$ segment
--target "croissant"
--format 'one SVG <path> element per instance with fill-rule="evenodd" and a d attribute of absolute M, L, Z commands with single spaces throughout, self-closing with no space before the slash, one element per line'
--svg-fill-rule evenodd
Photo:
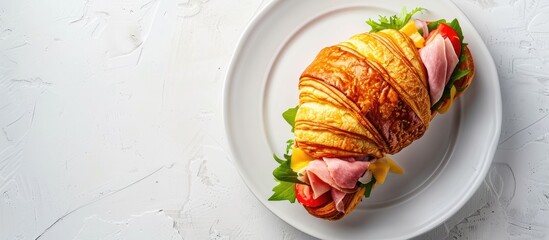
<path fill-rule="evenodd" d="M 373 28 L 369 33 L 359 33 L 340 43 L 322 49 L 299 78 L 299 105 L 282 113 L 283 117 L 292 127 L 295 139 L 289 140 L 283 160 L 273 155 L 279 165 L 272 173 L 279 184 L 273 188 L 273 195 L 268 199 L 274 201 L 287 200 L 293 203 L 297 199 L 312 216 L 328 220 L 338 220 L 351 213 L 364 197 L 369 197 L 371 190 L 384 182 L 389 171 L 400 174 L 404 171 L 386 155 L 397 153 L 424 135 L 436 114 L 447 112 L 454 100 L 464 92 L 471 83 L 475 72 L 473 58 L 466 44 L 458 20 L 454 18 L 450 23 L 444 19 L 431 22 L 410 18 L 424 9 L 416 8 L 408 13 L 404 7 L 401 14 L 389 17 L 380 16 L 379 22 L 369 19 L 366 23 Z"/>
<path fill-rule="evenodd" d="M 339 44 L 322 49 L 299 78 L 299 107 L 295 119 L 295 146 L 313 158 L 318 159 L 337 157 L 358 157 L 369 156 L 375 158 L 381 158 L 388 154 L 395 154 L 424 134 L 436 112 L 431 110 L 428 75 L 419 53 L 411 39 L 401 31 L 388 29 L 379 32 L 358 34 Z M 359 188 L 354 192 L 347 193 L 343 199 L 344 211 L 338 211 L 333 201 L 314 207 L 304 206 L 309 213 L 317 217 L 329 220 L 338 220 L 353 210 L 363 197 L 365 188 Z M 469 57 L 458 65 L 457 69 L 471 69 L 470 73 L 456 81 L 455 85 L 464 88 L 471 83 L 474 73 L 474 64 L 469 49 L 465 47 L 463 54 Z M 460 95 L 457 94 L 446 102 Z"/>
<path fill-rule="evenodd" d="M 398 30 L 384 30 L 377 33 L 364 33 L 353 36 L 348 40 L 337 45 L 322 49 L 316 58 L 302 74 L 299 81 L 299 108 L 295 121 L 295 129 L 296 145 L 314 158 L 346 156 L 357 157 L 367 155 L 379 158 L 388 153 L 396 153 L 424 134 L 429 124 L 431 116 L 430 101 L 427 85 L 426 71 L 422 64 L 419 54 L 411 40 Z"/>

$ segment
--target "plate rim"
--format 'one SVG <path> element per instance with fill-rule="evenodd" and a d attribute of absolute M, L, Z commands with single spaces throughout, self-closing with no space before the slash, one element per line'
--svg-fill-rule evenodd
<path fill-rule="evenodd" d="M 238 39 L 235 49 L 231 56 L 228 69 L 225 75 L 225 80 L 222 91 L 222 116 L 225 135 L 229 149 L 228 153 L 232 163 L 235 164 L 240 177 L 253 195 L 260 203 L 276 216 L 296 229 L 309 235 L 316 237 L 323 237 L 313 232 L 307 231 L 301 228 L 293 221 L 287 219 L 271 209 L 266 203 L 251 187 L 250 180 L 244 177 L 242 163 L 235 158 L 234 149 L 237 147 L 232 139 L 232 133 L 230 128 L 229 111 L 229 106 L 230 86 L 233 81 L 234 72 L 238 61 L 237 57 L 244 47 L 244 44 L 257 26 L 266 15 L 270 13 L 272 9 L 284 1 L 279 0 L 272 0 L 253 16 Z M 494 131 L 491 142 L 487 145 L 487 150 L 484 154 L 482 168 L 476 178 L 485 179 L 489 170 L 497 149 L 497 145 L 501 134 L 502 116 L 502 106 L 501 91 L 499 77 L 495 63 L 487 47 L 474 26 L 467 16 L 450 0 L 441 0 L 447 5 L 453 9 L 450 10 L 459 15 L 461 21 L 466 20 L 473 28 L 474 38 L 481 40 L 480 51 L 489 56 L 489 65 L 482 68 L 488 68 L 490 72 L 494 72 L 496 77 L 494 89 L 494 98 L 495 104 L 494 109 L 495 114 L 494 119 Z M 462 197 L 443 215 L 431 222 L 422 226 L 406 235 L 400 237 L 404 239 L 415 237 L 433 229 L 457 213 L 470 200 L 473 195 L 479 188 L 483 181 L 474 179 L 471 185 Z M 460 119 L 463 115 L 464 108 L 460 109 Z"/>

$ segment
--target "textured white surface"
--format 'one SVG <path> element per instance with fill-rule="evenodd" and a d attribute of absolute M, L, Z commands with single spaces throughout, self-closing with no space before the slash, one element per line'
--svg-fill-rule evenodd
<path fill-rule="evenodd" d="M 306 235 L 278 219 L 257 201 L 242 182 L 228 156 L 221 113 L 222 86 L 230 58 L 239 37 L 252 17 L 268 1 L 174 0 L 139 1 L 81 0 L 32 1 L 0 1 L 0 162 L 0 239 L 259 239 L 307 239 Z M 545 239 L 549 238 L 549 1 L 503 0 L 454 1 L 471 20 L 490 49 L 499 71 L 503 103 L 503 125 L 500 143 L 491 169 L 483 185 L 463 209 L 445 223 L 420 239 Z"/>

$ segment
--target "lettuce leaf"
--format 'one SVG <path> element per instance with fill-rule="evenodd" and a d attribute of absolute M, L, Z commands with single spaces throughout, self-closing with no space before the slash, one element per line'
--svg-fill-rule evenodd
<path fill-rule="evenodd" d="M 286 122 L 292 127 L 291 132 L 294 132 L 295 124 L 295 119 L 299 106 L 295 106 L 297 107 L 287 109 L 282 115 Z"/>
<path fill-rule="evenodd" d="M 291 155 L 290 157 L 289 155 L 290 159 L 287 160 L 283 162 L 273 171 L 273 175 L 276 179 L 280 181 L 296 183 L 305 184 L 307 184 L 297 179 L 297 173 L 293 171 L 290 166 L 291 160 Z"/>
<path fill-rule="evenodd" d="M 399 15 L 393 15 L 388 18 L 385 16 L 379 16 L 378 22 L 371 19 L 369 19 L 365 22 L 372 27 L 371 32 L 377 32 L 386 29 L 400 29 L 410 21 L 413 15 L 425 9 L 423 8 L 417 7 L 408 13 L 405 6 Z"/>
<path fill-rule="evenodd" d="M 289 148 L 284 156 L 284 160 L 276 156 L 276 154 L 273 154 L 273 158 L 280 164 L 273 172 L 273 175 L 278 183 L 272 190 L 274 192 L 272 196 L 267 200 L 274 201 L 287 200 L 294 204 L 295 200 L 295 192 L 294 183 L 307 184 L 297 179 L 298 174 L 291 169 L 291 154 L 289 154 Z M 287 142 L 293 141 L 292 139 Z"/>
<path fill-rule="evenodd" d="M 294 204 L 295 200 L 295 190 L 294 183 L 307 184 L 297 179 L 298 175 L 291 167 L 291 155 L 295 140 L 290 138 L 286 143 L 286 147 L 285 154 L 282 155 L 284 159 L 280 158 L 275 154 L 273 154 L 273 157 L 277 163 L 279 163 L 278 167 L 273 170 L 273 175 L 278 183 L 272 190 L 274 194 L 267 200 L 274 201 L 287 200 Z M 282 115 L 285 120 L 292 128 L 292 132 L 294 131 L 295 123 L 295 117 L 299 106 L 285 110 Z"/>
<path fill-rule="evenodd" d="M 296 198 L 295 194 L 295 190 L 294 183 L 287 182 L 281 181 L 277 181 L 280 183 L 271 190 L 274 192 L 272 196 L 267 200 L 272 201 L 280 201 L 287 200 L 292 203 L 294 203 Z"/>

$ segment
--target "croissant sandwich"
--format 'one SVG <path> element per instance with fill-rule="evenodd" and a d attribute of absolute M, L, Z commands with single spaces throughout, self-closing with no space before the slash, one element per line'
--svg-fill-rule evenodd
<path fill-rule="evenodd" d="M 292 127 L 295 139 L 288 140 L 284 158 L 273 156 L 280 165 L 272 172 L 279 184 L 272 189 L 274 193 L 269 200 L 288 200 L 293 203 L 297 199 L 311 215 L 328 220 L 338 220 L 351 212 L 363 198 L 368 197 L 374 187 L 383 184 L 389 172 L 402 174 L 403 170 L 386 155 L 395 154 L 422 136 L 437 113 L 444 113 L 451 107 L 453 100 L 466 90 L 474 77 L 474 63 L 471 53 L 464 42 L 460 25 L 456 19 L 450 22 L 443 19 L 430 22 L 411 18 L 422 8 L 417 8 L 408 13 L 405 8 L 399 16 L 380 17 L 379 22 L 370 19 L 366 22 L 373 28 L 370 32 L 357 34 L 338 44 L 322 49 L 299 78 L 299 105 L 283 113 L 283 117 Z"/>

